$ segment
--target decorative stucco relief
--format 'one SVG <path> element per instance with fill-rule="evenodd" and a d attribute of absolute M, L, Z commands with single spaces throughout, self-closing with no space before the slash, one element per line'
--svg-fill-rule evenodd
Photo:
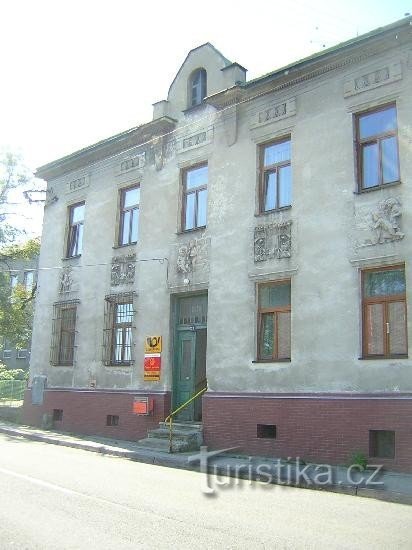
<path fill-rule="evenodd" d="M 402 67 L 400 62 L 397 62 L 370 72 L 365 74 L 359 75 L 344 82 L 344 96 L 347 97 L 360 93 L 364 91 L 376 88 L 382 85 L 397 81 L 402 78 Z"/>
<path fill-rule="evenodd" d="M 355 243 L 356 247 L 359 248 L 402 240 L 405 235 L 401 230 L 400 224 L 402 213 L 401 201 L 397 198 L 387 198 L 377 204 L 373 210 L 365 208 L 360 208 L 355 215 L 355 223 L 356 229 L 367 233 L 364 239 L 357 239 Z"/>
<path fill-rule="evenodd" d="M 120 164 L 120 172 L 123 173 L 129 171 L 133 169 L 141 169 L 145 167 L 146 161 L 146 153 L 144 152 L 133 157 L 122 160 Z"/>
<path fill-rule="evenodd" d="M 70 193 L 87 187 L 89 186 L 90 180 L 89 176 L 85 176 L 78 178 L 67 183 L 66 186 L 66 193 Z"/>
<path fill-rule="evenodd" d="M 291 221 L 285 221 L 287 222 L 273 223 L 259 226 L 254 229 L 254 262 L 260 262 L 272 259 L 291 258 L 291 241 Z"/>
<path fill-rule="evenodd" d="M 59 287 L 59 293 L 62 294 L 68 293 L 72 291 L 73 289 L 73 281 L 74 283 L 73 274 L 73 270 L 71 266 L 68 266 L 63 268 L 60 276 Z"/>
<path fill-rule="evenodd" d="M 292 116 L 296 114 L 296 98 L 291 98 L 280 103 L 273 103 L 269 105 L 264 109 L 255 114 L 251 122 L 251 128 L 255 128 L 260 127 L 272 122 L 286 118 Z"/>
<path fill-rule="evenodd" d="M 376 239 L 376 243 L 382 243 L 388 241 L 400 240 L 405 236 L 400 230 L 400 219 L 402 214 L 401 209 L 401 204 L 399 200 L 395 198 L 389 198 L 379 203 L 376 210 L 372 214 L 373 231 L 375 231 Z"/>
<path fill-rule="evenodd" d="M 130 284 L 134 283 L 135 276 L 135 272 L 136 254 L 130 254 L 130 255 L 114 257 L 112 260 L 111 273 L 111 285 L 115 286 L 123 284 Z"/>
<path fill-rule="evenodd" d="M 188 138 L 184 138 L 182 147 L 185 149 L 190 148 L 203 143 L 207 140 L 207 136 L 206 131 L 205 131 L 194 135 Z"/>
<path fill-rule="evenodd" d="M 176 150 L 180 153 L 200 147 L 208 144 L 213 141 L 214 133 L 214 127 L 210 126 L 209 128 L 203 129 L 193 134 L 189 135 L 183 135 L 180 139 L 176 139 Z"/>
<path fill-rule="evenodd" d="M 179 273 L 186 274 L 203 269 L 208 263 L 208 240 L 203 236 L 199 238 L 191 239 L 188 243 L 179 245 L 176 263 L 177 272 Z"/>

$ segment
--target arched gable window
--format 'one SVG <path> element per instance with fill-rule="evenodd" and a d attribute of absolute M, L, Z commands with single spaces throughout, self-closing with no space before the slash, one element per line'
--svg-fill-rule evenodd
<path fill-rule="evenodd" d="M 203 100 L 207 94 L 207 74 L 205 69 L 201 68 L 194 71 L 190 77 L 189 86 L 190 102 L 190 106 L 195 106 L 201 104 Z"/>

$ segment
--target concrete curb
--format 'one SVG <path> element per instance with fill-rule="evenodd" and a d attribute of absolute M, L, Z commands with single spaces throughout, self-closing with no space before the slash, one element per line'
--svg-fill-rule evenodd
<path fill-rule="evenodd" d="M 200 471 L 199 465 L 190 463 L 187 459 L 193 453 L 172 454 L 153 452 L 146 450 L 137 451 L 90 441 L 84 441 L 77 439 L 70 440 L 65 434 L 48 435 L 29 430 L 0 425 L 0 432 L 13 437 L 22 437 L 29 440 L 78 449 L 110 456 L 126 458 L 133 461 L 165 467 L 181 469 L 196 472 Z M 289 482 L 280 478 L 279 482 L 273 481 L 272 484 L 281 487 L 317 490 L 375 499 L 400 504 L 412 505 L 412 494 L 401 493 L 388 490 L 373 489 L 351 485 L 338 484 L 317 486 L 312 484 Z M 228 476 L 227 463 L 221 465 L 213 464 L 209 466 L 209 473 Z M 251 470 L 250 479 L 256 481 L 260 481 L 260 477 L 257 472 Z M 237 459 L 233 457 L 227 456 L 229 462 Z M 246 482 L 250 477 L 242 477 Z"/>
<path fill-rule="evenodd" d="M 102 444 L 85 441 L 72 441 L 65 439 L 60 439 L 57 437 L 40 434 L 35 432 L 31 433 L 25 430 L 22 430 L 0 426 L 0 432 L 17 437 L 22 437 L 29 440 L 47 443 L 66 447 L 79 449 L 102 454 L 108 454 L 121 457 L 132 458 L 136 456 L 136 452 L 125 449 L 112 447 Z"/>

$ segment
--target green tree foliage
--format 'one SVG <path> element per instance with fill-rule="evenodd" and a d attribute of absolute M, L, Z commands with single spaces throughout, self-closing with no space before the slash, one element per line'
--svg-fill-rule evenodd
<path fill-rule="evenodd" d="M 0 272 L 0 334 L 3 338 L 16 344 L 17 347 L 26 347 L 31 337 L 33 312 L 33 299 L 35 295 L 35 286 L 31 292 L 26 291 L 23 285 L 18 284 L 12 291 L 9 277 L 7 272 Z"/>
<path fill-rule="evenodd" d="M 36 285 L 29 292 L 22 284 L 18 284 L 12 289 L 11 287 L 9 269 L 13 261 L 18 260 L 28 260 L 38 255 L 40 248 L 40 239 L 32 239 L 20 245 L 13 244 L 0 249 L 0 336 L 7 340 L 12 342 L 18 347 L 26 348 L 31 337 L 33 313 L 33 303 L 36 290 Z"/>
<path fill-rule="evenodd" d="M 8 260 L 29 260 L 39 255 L 40 249 L 40 238 L 34 238 L 20 244 L 10 244 L 0 249 L 0 261 L 7 263 Z"/>
<path fill-rule="evenodd" d="M 14 343 L 19 347 L 25 347 L 30 340 L 33 314 L 33 300 L 36 288 L 28 292 L 23 285 L 18 284 L 12 290 L 10 282 L 10 271 L 15 261 L 26 261 L 39 254 L 40 243 L 39 239 L 31 239 L 22 244 L 16 244 L 16 238 L 19 234 L 18 230 L 11 225 L 8 220 L 14 206 L 10 199 L 17 188 L 23 189 L 31 181 L 31 176 L 28 171 L 23 165 L 19 157 L 9 153 L 0 156 L 0 336 Z"/>
<path fill-rule="evenodd" d="M 27 379 L 27 373 L 22 369 L 8 369 L 4 364 L 0 362 L 0 381 L 11 380 L 23 380 Z"/>
<path fill-rule="evenodd" d="M 18 232 L 13 226 L 8 223 L 8 216 L 11 212 L 14 204 L 10 202 L 10 194 L 17 188 L 23 188 L 30 181 L 31 177 L 28 170 L 23 164 L 19 156 L 9 152 L 0 155 L 0 246 L 4 244 L 12 242 Z"/>

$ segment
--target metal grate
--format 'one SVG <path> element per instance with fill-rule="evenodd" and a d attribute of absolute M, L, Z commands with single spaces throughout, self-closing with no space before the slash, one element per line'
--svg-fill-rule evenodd
<path fill-rule="evenodd" d="M 103 363 L 106 365 L 129 365 L 133 363 L 133 335 L 132 330 L 135 310 L 133 301 L 134 297 L 134 292 L 129 293 L 114 294 L 106 296 L 105 301 L 104 326 L 103 343 Z"/>
<path fill-rule="evenodd" d="M 0 406 L 17 407 L 23 405 L 24 393 L 27 386 L 27 382 L 23 380 L 9 380 L 1 381 L 0 379 Z"/>
<path fill-rule="evenodd" d="M 59 421 L 59 422 L 63 421 L 63 410 L 61 409 L 53 409 L 53 416 L 52 414 L 53 421 Z"/>
<path fill-rule="evenodd" d="M 106 426 L 118 426 L 119 424 L 119 416 L 117 415 L 107 415 L 106 418 Z"/>
<path fill-rule="evenodd" d="M 74 361 L 75 337 L 76 330 L 77 306 L 80 300 L 70 300 L 72 301 L 58 302 L 53 305 L 53 314 L 52 337 L 50 359 L 51 365 L 72 366 Z"/>
<path fill-rule="evenodd" d="M 179 299 L 178 316 L 178 324 L 182 325 L 207 324 L 207 295 L 203 295 L 199 296 L 192 296 Z"/>

